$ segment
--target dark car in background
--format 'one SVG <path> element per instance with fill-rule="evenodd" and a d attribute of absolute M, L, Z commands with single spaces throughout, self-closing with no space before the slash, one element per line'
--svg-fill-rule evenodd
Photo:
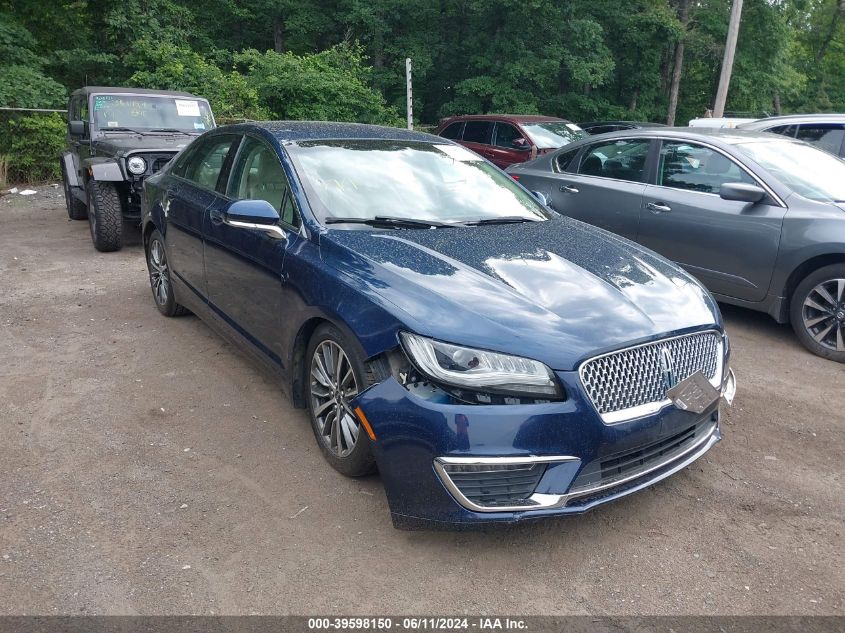
<path fill-rule="evenodd" d="M 576 124 L 562 119 L 537 115 L 492 115 L 465 115 L 452 117 L 442 120 L 436 132 L 439 136 L 455 141 L 477 153 L 502 168 L 529 160 L 587 136 Z"/>
<path fill-rule="evenodd" d="M 697 130 L 693 128 L 656 128 L 619 132 L 583 140 L 563 150 L 508 170 L 527 188 L 545 196 L 555 210 L 632 239 L 677 262 L 703 282 L 720 301 L 767 312 L 780 323 L 791 322 L 800 341 L 814 354 L 845 363 L 845 162 L 804 142 L 762 133 L 737 130 Z"/>
<path fill-rule="evenodd" d="M 708 451 L 720 438 L 720 393 L 730 400 L 735 386 L 729 366 L 729 344 L 716 303 L 702 285 L 675 265 L 638 245 L 550 211 L 489 162 L 449 140 L 402 129 L 339 123 L 280 122 L 229 126 L 206 133 L 146 184 L 143 236 L 155 304 L 166 317 L 192 310 L 276 375 L 296 406 L 307 407 L 316 441 L 329 464 L 348 476 L 380 471 L 395 524 L 400 527 L 445 526 L 507 522 L 586 511 L 672 475 Z"/>
<path fill-rule="evenodd" d="M 665 124 L 660 123 L 633 121 L 591 121 L 593 122 L 579 123 L 579 126 L 590 135 L 595 135 L 612 132 L 635 129 L 655 127 L 665 127 Z"/>
<path fill-rule="evenodd" d="M 156 173 L 178 152 L 199 134 L 215 126 L 213 114 L 206 99 L 184 92 L 149 90 L 138 88 L 89 86 L 75 91 L 69 96 L 67 150 L 62 154 L 60 162 L 68 215 L 73 220 L 88 219 L 94 247 L 100 251 L 116 251 L 123 246 L 123 224 L 139 226 L 142 188 L 145 178 Z"/>
<path fill-rule="evenodd" d="M 737 129 L 775 133 L 807 142 L 815 145 L 839 157 L 845 157 L 845 114 L 800 114 L 765 118 L 751 122 L 740 124 Z"/>

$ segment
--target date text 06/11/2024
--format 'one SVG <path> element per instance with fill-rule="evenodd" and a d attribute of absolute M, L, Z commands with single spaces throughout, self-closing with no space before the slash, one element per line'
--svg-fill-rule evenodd
<path fill-rule="evenodd" d="M 308 619 L 308 630 L 382 630 L 387 631 L 395 628 L 399 630 L 472 630 L 481 631 L 514 630 L 527 630 L 528 626 L 524 620 L 516 618 L 504 617 L 480 617 L 476 618 L 458 617 L 395 617 L 317 617 Z"/>

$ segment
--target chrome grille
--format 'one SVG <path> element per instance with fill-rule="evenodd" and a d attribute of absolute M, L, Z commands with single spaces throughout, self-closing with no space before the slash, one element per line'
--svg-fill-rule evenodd
<path fill-rule="evenodd" d="M 634 417 L 635 409 L 666 402 L 665 393 L 668 387 L 689 377 L 699 370 L 716 386 L 721 377 L 717 376 L 722 364 L 722 350 L 721 335 L 713 330 L 659 341 L 607 354 L 587 361 L 581 366 L 580 375 L 585 389 L 596 409 L 606 422 L 614 422 Z M 671 371 L 667 372 L 666 362 L 661 356 L 670 358 Z"/>

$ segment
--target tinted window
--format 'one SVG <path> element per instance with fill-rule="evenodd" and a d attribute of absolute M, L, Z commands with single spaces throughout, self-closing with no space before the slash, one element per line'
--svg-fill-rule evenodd
<path fill-rule="evenodd" d="M 229 135 L 221 135 L 202 141 L 180 160 L 174 168 L 174 173 L 196 183 L 201 186 L 212 190 L 216 189 L 219 176 L 228 155 L 237 138 Z"/>
<path fill-rule="evenodd" d="M 514 144 L 514 141 L 519 138 L 523 138 L 520 132 L 513 125 L 499 122 L 500 123 L 496 123 L 494 146 L 510 149 L 527 149 L 529 148 L 527 144 L 521 147 Z"/>
<path fill-rule="evenodd" d="M 822 149 L 838 155 L 842 146 L 843 139 L 845 139 L 845 128 L 842 124 L 828 123 L 823 124 L 800 124 L 796 138 L 816 145 Z"/>
<path fill-rule="evenodd" d="M 591 146 L 587 153 L 582 157 L 578 173 L 591 176 L 597 176 L 635 182 L 645 182 L 645 166 L 650 144 L 650 140 L 615 140 L 611 142 L 602 143 Z"/>
<path fill-rule="evenodd" d="M 463 140 L 469 142 L 473 142 L 485 144 L 490 144 L 492 135 L 493 123 L 488 121 L 467 121 L 465 127 L 463 135 Z"/>
<path fill-rule="evenodd" d="M 449 139 L 461 139 L 461 129 L 465 123 L 461 122 L 456 122 L 448 126 L 441 132 L 440 136 Z"/>
<path fill-rule="evenodd" d="M 287 179 L 277 154 L 269 145 L 251 137 L 246 137 L 233 167 L 228 190 L 229 197 L 240 199 L 265 200 L 273 206 L 288 225 L 299 226 L 299 219 L 289 194 L 286 200 L 286 193 L 289 189 Z"/>
<path fill-rule="evenodd" d="M 756 185 L 756 181 L 736 163 L 719 152 L 697 144 L 682 142 L 663 142 L 660 154 L 658 184 L 674 188 L 717 194 L 724 183 L 743 183 Z"/>
<path fill-rule="evenodd" d="M 798 125 L 780 125 L 764 131 L 768 132 L 791 137 L 795 136 L 797 129 Z"/>
<path fill-rule="evenodd" d="M 616 131 L 619 127 L 612 125 L 603 125 L 599 126 L 594 126 L 587 129 L 589 134 L 594 135 Z"/>
<path fill-rule="evenodd" d="M 580 148 L 561 153 L 556 158 L 554 163 L 555 171 L 562 172 L 566 171 L 580 150 Z"/>

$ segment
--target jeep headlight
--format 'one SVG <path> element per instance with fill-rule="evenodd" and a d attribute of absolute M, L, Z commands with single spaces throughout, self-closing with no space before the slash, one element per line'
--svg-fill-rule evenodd
<path fill-rule="evenodd" d="M 412 363 L 423 373 L 434 381 L 448 385 L 482 391 L 502 392 L 543 397 L 559 397 L 561 393 L 553 373 L 546 365 L 535 360 L 458 346 L 402 331 L 400 337 L 403 347 Z"/>
<path fill-rule="evenodd" d="M 127 168 L 130 173 L 134 175 L 139 175 L 144 173 L 147 168 L 147 164 L 144 158 L 137 156 L 131 156 L 127 161 Z"/>

